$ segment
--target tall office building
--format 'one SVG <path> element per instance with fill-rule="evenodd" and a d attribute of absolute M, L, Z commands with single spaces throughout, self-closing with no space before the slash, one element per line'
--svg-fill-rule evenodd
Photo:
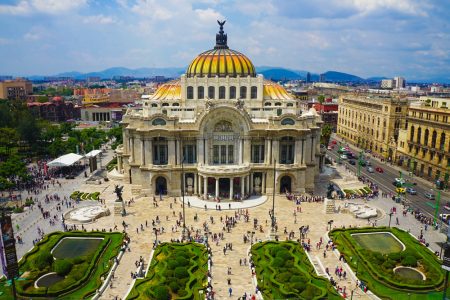
<path fill-rule="evenodd" d="M 395 87 L 397 89 L 405 88 L 406 86 L 406 80 L 402 77 L 394 77 Z"/>

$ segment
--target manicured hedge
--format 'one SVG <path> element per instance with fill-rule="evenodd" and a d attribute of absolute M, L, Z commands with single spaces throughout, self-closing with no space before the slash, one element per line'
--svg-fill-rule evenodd
<path fill-rule="evenodd" d="M 29 252 L 24 256 L 19 265 L 20 273 L 28 272 L 27 277 L 16 282 L 17 293 L 22 297 L 28 298 L 51 297 L 64 297 L 76 299 L 83 299 L 94 293 L 100 287 L 101 283 L 100 277 L 104 275 L 108 272 L 110 266 L 109 261 L 118 254 L 124 237 L 122 233 L 109 233 L 95 232 L 91 233 L 79 232 L 55 232 L 46 236 Z M 66 237 L 102 237 L 103 239 L 98 248 L 94 253 L 90 255 L 77 257 L 73 259 L 58 259 L 54 260 L 50 252 L 59 241 Z M 65 279 L 47 288 L 35 288 L 34 283 L 40 276 L 53 271 L 61 275 L 65 275 Z"/>
<path fill-rule="evenodd" d="M 284 299 L 288 298 L 303 299 L 341 299 L 341 297 L 331 285 L 327 279 L 317 276 L 313 267 L 310 263 L 305 252 L 299 243 L 291 241 L 285 242 L 266 241 L 252 246 L 251 252 L 256 271 L 258 286 L 265 299 Z"/>
<path fill-rule="evenodd" d="M 208 268 L 207 263 L 208 259 L 207 250 L 204 245 L 196 243 L 164 243 L 159 245 L 154 252 L 147 276 L 143 279 L 137 279 L 136 284 L 126 299 L 204 299 L 205 291 L 207 283 L 207 276 Z M 203 297 L 199 292 L 203 290 Z"/>
<path fill-rule="evenodd" d="M 431 299 L 442 297 L 442 291 L 444 284 L 444 272 L 441 266 L 441 261 L 437 258 L 435 254 L 421 244 L 408 233 L 397 228 L 378 227 L 378 228 L 369 227 L 365 228 L 343 229 L 335 229 L 330 234 L 339 251 L 343 254 L 349 264 L 358 274 L 358 278 L 366 283 L 370 290 L 380 297 L 388 299 L 423 299 Z M 383 254 L 371 251 L 360 246 L 351 235 L 357 233 L 369 233 L 371 232 L 390 232 L 396 236 L 405 246 L 405 250 L 397 253 Z M 393 272 L 394 267 L 401 266 L 420 266 L 428 279 L 424 280 L 405 279 L 401 277 Z M 408 293 L 410 298 L 405 298 Z"/>
<path fill-rule="evenodd" d="M 74 200 L 78 199 L 83 200 L 99 200 L 99 198 L 100 192 L 88 193 L 78 191 L 75 191 L 71 194 L 70 198 Z"/>

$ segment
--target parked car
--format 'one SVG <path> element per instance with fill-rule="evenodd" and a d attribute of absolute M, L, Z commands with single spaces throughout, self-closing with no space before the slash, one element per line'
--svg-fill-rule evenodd
<path fill-rule="evenodd" d="M 354 165 L 356 164 L 355 160 L 349 160 L 349 164 Z"/>
<path fill-rule="evenodd" d="M 369 166 L 368 168 L 367 166 L 367 171 L 370 173 L 374 173 L 374 169 L 373 168 Z"/>
<path fill-rule="evenodd" d="M 332 140 L 332 144 L 335 145 L 337 143 L 336 140 Z"/>
<path fill-rule="evenodd" d="M 333 150 L 334 147 L 329 145 L 327 148 L 329 150 Z"/>
<path fill-rule="evenodd" d="M 429 192 L 425 192 L 424 194 L 426 198 L 431 200 L 435 200 L 435 195 L 433 193 Z"/>
<path fill-rule="evenodd" d="M 375 170 L 380 173 L 383 173 L 385 171 L 380 167 L 376 167 Z"/>
<path fill-rule="evenodd" d="M 417 192 L 414 188 L 410 187 L 408 187 L 407 189 L 406 187 L 406 192 L 411 195 L 416 195 L 417 193 Z"/>
<path fill-rule="evenodd" d="M 344 160 L 348 159 L 347 158 L 347 155 L 343 154 L 339 156 L 341 157 L 340 158 Z"/>

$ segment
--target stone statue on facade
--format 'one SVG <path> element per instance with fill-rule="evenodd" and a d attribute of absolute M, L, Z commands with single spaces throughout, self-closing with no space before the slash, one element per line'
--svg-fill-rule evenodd
<path fill-rule="evenodd" d="M 254 180 L 254 188 L 255 192 L 259 194 L 261 191 L 261 179 L 260 177 L 256 177 Z"/>
<path fill-rule="evenodd" d="M 239 99 L 238 99 L 235 105 L 236 108 L 240 110 L 243 110 L 244 108 L 244 101 Z"/>
<path fill-rule="evenodd" d="M 214 107 L 214 104 L 208 99 L 207 101 L 206 99 L 205 106 L 206 110 L 209 110 Z"/>

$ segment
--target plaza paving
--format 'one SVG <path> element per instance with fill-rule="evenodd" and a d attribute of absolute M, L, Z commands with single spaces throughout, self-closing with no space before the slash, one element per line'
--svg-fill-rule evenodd
<path fill-rule="evenodd" d="M 217 202 L 208 202 L 206 211 L 203 201 L 186 196 L 186 225 L 193 230 L 200 229 L 203 234 L 202 223 L 207 222 L 210 232 L 217 233 L 224 232 L 224 239 L 217 244 L 210 240 L 213 256 L 212 283 L 217 299 L 231 298 L 236 299 L 245 293 L 254 295 L 255 287 L 252 282 L 252 274 L 249 266 L 240 266 L 239 259 L 248 259 L 249 243 L 243 243 L 243 236 L 254 231 L 253 241 L 269 239 L 270 225 L 269 211 L 272 207 L 272 196 L 268 197 L 258 197 L 251 200 L 256 205 L 251 208 L 244 208 L 242 202 L 233 202 L 230 210 L 226 201 L 221 204 L 222 211 L 216 210 Z M 88 230 L 104 229 L 108 231 L 116 226 L 118 230 L 123 230 L 122 221 L 128 224 L 126 230 L 131 238 L 130 251 L 125 254 L 115 274 L 112 285 L 107 288 L 100 299 L 123 299 L 133 283 L 130 273 L 136 270 L 135 263 L 142 255 L 147 265 L 155 237 L 153 227 L 164 229 L 164 233 L 158 235 L 158 241 L 168 241 L 181 238 L 181 227 L 171 230 L 183 209 L 180 198 L 165 197 L 161 200 L 156 196 L 157 208 L 153 203 L 153 198 L 136 198 L 131 195 L 131 187 L 125 183 L 123 198 L 127 201 L 133 199 L 135 202 L 126 207 L 127 213 L 125 217 L 112 215 L 98 219 L 95 223 L 83 225 Z M 284 229 L 295 232 L 295 239 L 299 239 L 299 226 L 309 225 L 310 229 L 306 238 L 310 239 L 312 247 L 310 254 L 318 270 L 322 275 L 327 267 L 331 270 L 342 265 L 336 253 L 329 251 L 324 259 L 323 248 L 317 251 L 315 246 L 321 237 L 327 242 L 326 234 L 329 220 L 334 220 L 333 227 L 367 226 L 367 220 L 355 219 L 351 214 L 325 214 L 324 204 L 303 202 L 300 206 L 302 211 L 293 216 L 298 206 L 283 195 L 275 198 L 275 212 L 278 223 L 278 235 L 281 241 L 287 238 Z M 61 225 L 49 226 L 48 221 L 39 218 L 36 207 L 34 210 L 14 218 L 14 222 L 20 224 L 19 232 L 26 242 L 18 247 L 19 258 L 32 247 L 32 241 L 36 236 L 36 227 L 40 226 L 46 233 L 62 229 Z M 74 190 L 80 190 L 84 192 L 103 192 L 100 196 L 113 213 L 115 199 L 114 186 L 121 183 L 110 181 L 95 185 L 85 184 L 81 177 L 71 181 L 62 180 L 63 186 L 53 188 L 61 195 L 69 195 Z M 415 236 L 419 235 L 422 226 L 409 213 L 405 218 L 401 213 L 401 206 L 386 198 L 370 200 L 368 204 L 386 211 L 396 205 L 398 214 L 394 216 L 390 225 L 394 225 L 398 215 L 400 225 L 398 227 L 408 230 Z M 338 281 L 338 285 L 346 288 L 348 296 L 353 289 L 355 299 L 377 298 L 366 294 L 359 289 L 355 289 L 356 279 L 345 265 L 348 275 L 346 280 Z M 229 233 L 223 230 L 224 225 L 220 218 L 235 216 L 236 209 L 247 210 L 250 215 L 248 223 L 242 217 Z M 445 236 L 437 231 L 430 229 L 423 234 L 433 250 L 440 250 L 434 242 L 444 240 Z M 316 195 L 324 195 L 328 178 L 324 177 L 317 185 Z M 377 225 L 388 225 L 389 217 L 384 213 L 382 219 L 377 220 Z M 254 217 L 263 226 L 263 232 L 253 229 Z M 232 243 L 233 250 L 228 250 L 224 256 L 223 249 L 226 243 Z M 159 217 L 160 223 L 152 227 L 152 221 Z M 78 205 L 89 205 L 94 201 L 84 201 Z M 228 296 L 229 287 L 233 288 L 233 297 Z M 337 172 L 348 172 L 339 166 Z M 47 208 L 51 211 L 53 203 L 49 203 Z M 227 275 L 228 267 L 231 267 L 231 275 Z M 227 278 L 231 279 L 231 286 L 227 284 Z M 362 203 L 363 199 L 351 201 Z M 52 193 L 53 190 L 40 194 Z M 337 206 L 344 204 L 337 201 Z M 213 217 L 214 223 L 210 224 Z M 187 205 L 188 200 L 191 205 Z"/>

